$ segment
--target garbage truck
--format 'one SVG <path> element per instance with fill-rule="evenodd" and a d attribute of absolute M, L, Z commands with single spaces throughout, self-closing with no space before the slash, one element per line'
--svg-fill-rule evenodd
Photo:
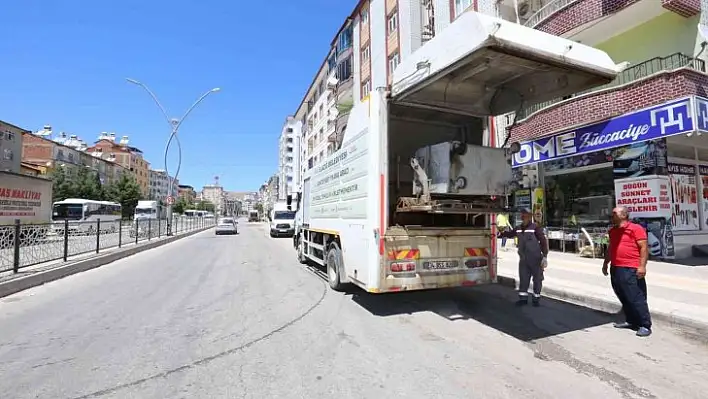
<path fill-rule="evenodd" d="M 378 293 L 479 285 L 497 282 L 496 255 L 493 214 L 507 211 L 504 200 L 515 188 L 512 180 L 511 157 L 523 147 L 518 143 L 503 142 L 490 147 L 489 118 L 519 110 L 523 107 L 577 93 L 612 81 L 622 69 L 606 53 L 588 46 L 496 18 L 473 12 L 466 12 L 398 65 L 388 86 L 374 89 L 367 100 L 356 102 L 349 115 L 340 148 L 305 174 L 300 200 L 289 199 L 288 207 L 298 212 L 295 244 L 298 259 L 303 263 L 313 263 L 325 267 L 331 288 L 338 291 L 351 283 L 370 293 Z M 566 151 L 562 143 L 552 151 Z"/>

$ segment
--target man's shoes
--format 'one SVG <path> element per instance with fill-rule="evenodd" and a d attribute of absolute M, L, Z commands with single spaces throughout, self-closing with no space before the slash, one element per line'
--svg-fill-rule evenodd
<path fill-rule="evenodd" d="M 639 337 L 647 337 L 651 335 L 652 333 L 651 329 L 645 327 L 641 327 L 637 330 L 636 335 Z"/>
<path fill-rule="evenodd" d="M 532 306 L 536 307 L 540 307 L 540 297 L 533 297 L 532 300 Z"/>
<path fill-rule="evenodd" d="M 519 298 L 516 302 L 516 306 L 519 307 L 523 306 L 528 305 L 528 297 L 519 297 Z"/>
<path fill-rule="evenodd" d="M 623 329 L 628 329 L 637 330 L 638 328 L 634 325 L 630 323 L 626 322 L 621 322 L 623 323 L 614 323 L 613 326 L 614 328 Z"/>

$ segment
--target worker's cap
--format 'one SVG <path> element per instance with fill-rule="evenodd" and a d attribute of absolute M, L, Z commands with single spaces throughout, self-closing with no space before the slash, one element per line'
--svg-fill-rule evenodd
<path fill-rule="evenodd" d="M 520 208 L 519 212 L 523 214 L 531 214 L 531 210 L 529 208 L 523 207 L 521 208 Z"/>

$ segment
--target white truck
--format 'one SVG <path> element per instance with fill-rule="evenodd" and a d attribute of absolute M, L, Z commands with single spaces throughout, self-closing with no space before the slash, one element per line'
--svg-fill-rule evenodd
<path fill-rule="evenodd" d="M 294 236 L 295 222 L 295 210 L 291 209 L 291 205 L 287 204 L 286 201 L 277 201 L 274 205 L 270 213 L 269 221 L 270 227 L 270 237 L 279 237 L 281 236 L 290 237 Z"/>
<path fill-rule="evenodd" d="M 0 241 L 3 247 L 13 246 L 16 228 L 15 226 L 18 220 L 22 226 L 20 230 L 20 239 L 25 240 L 41 239 L 51 230 L 50 226 L 52 211 L 52 180 L 8 172 L 0 170 Z"/>
<path fill-rule="evenodd" d="M 157 219 L 163 220 L 167 218 L 167 208 L 161 205 L 158 201 L 150 200 L 142 200 L 137 202 L 134 212 L 134 220 L 159 220 Z"/>
<path fill-rule="evenodd" d="M 135 237 L 136 233 L 139 236 L 146 236 L 150 230 L 150 236 L 157 236 L 162 233 L 158 231 L 166 230 L 167 226 L 167 208 L 161 205 L 159 201 L 151 200 L 139 200 L 134 211 L 134 218 L 133 225 L 129 232 L 129 237 Z"/>
<path fill-rule="evenodd" d="M 493 215 L 504 210 L 504 197 L 512 190 L 510 156 L 521 148 L 518 142 L 504 149 L 489 147 L 489 116 L 505 114 L 533 104 L 558 98 L 612 81 L 621 69 L 602 51 L 513 23 L 468 11 L 397 66 L 390 87 L 374 89 L 368 100 L 355 105 L 350 112 L 341 148 L 305 174 L 301 201 L 295 201 L 302 221 L 295 242 L 300 262 L 313 262 L 326 267 L 330 286 L 337 291 L 350 282 L 371 293 L 476 285 L 496 282 L 496 254 Z"/>

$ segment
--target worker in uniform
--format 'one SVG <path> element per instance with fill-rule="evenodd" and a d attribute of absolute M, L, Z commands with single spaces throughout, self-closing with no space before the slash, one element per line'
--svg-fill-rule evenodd
<path fill-rule="evenodd" d="M 517 306 L 527 305 L 529 294 L 528 292 L 531 281 L 533 278 L 533 293 L 532 304 L 537 307 L 540 306 L 540 300 L 544 270 L 547 265 L 548 246 L 548 242 L 542 228 L 532 221 L 532 214 L 529 208 L 522 208 L 521 213 L 522 223 L 514 229 L 502 233 L 509 238 L 516 238 L 519 258 L 519 286 Z"/>

